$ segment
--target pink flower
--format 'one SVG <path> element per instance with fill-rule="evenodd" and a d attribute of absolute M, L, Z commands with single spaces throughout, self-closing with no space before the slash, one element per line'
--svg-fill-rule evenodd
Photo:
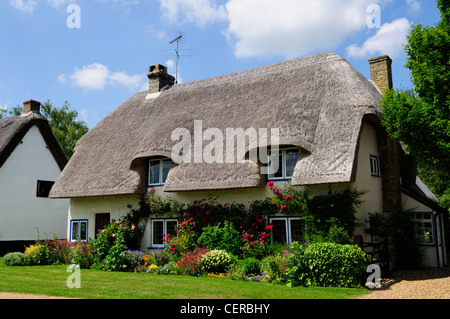
<path fill-rule="evenodd" d="M 114 233 L 113 232 L 112 237 L 116 237 L 116 234 Z"/>
<path fill-rule="evenodd" d="M 281 210 L 285 209 L 286 207 L 287 206 L 283 205 L 281 206 Z"/>

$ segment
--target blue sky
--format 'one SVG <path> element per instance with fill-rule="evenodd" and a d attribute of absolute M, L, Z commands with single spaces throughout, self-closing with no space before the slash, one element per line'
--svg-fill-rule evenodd
<path fill-rule="evenodd" d="M 183 36 L 180 53 L 179 81 L 186 82 L 238 71 L 325 51 L 332 51 L 345 58 L 366 77 L 370 77 L 367 59 L 388 53 L 393 60 L 394 88 L 411 88 L 410 73 L 404 66 L 407 59 L 402 47 L 411 24 L 435 25 L 439 19 L 439 13 L 432 0 L 23 0 L 1 0 L 0 8 L 0 108 L 11 108 L 29 99 L 45 102 L 50 99 L 54 106 L 60 107 L 66 101 L 91 128 L 132 95 L 148 87 L 147 71 L 150 65 L 159 63 L 168 66 L 170 73 L 175 74 L 175 44 L 168 44 L 182 32 Z"/>

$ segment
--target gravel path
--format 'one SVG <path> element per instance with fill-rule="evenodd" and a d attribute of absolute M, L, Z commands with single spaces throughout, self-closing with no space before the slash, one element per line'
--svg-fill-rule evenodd
<path fill-rule="evenodd" d="M 393 272 L 391 278 L 382 280 L 381 279 L 382 289 L 372 289 L 372 293 L 360 299 L 450 299 L 450 264 L 445 267 L 439 268 L 429 268 L 421 270 L 399 271 Z"/>

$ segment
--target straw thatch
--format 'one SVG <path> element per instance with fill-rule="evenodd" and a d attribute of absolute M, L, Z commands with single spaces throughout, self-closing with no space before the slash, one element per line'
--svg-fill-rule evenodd
<path fill-rule="evenodd" d="M 63 152 L 50 127 L 46 118 L 39 113 L 32 112 L 25 115 L 6 118 L 0 120 L 0 168 L 3 165 L 24 137 L 31 127 L 36 126 L 38 127 L 48 147 L 60 169 L 63 170 L 67 163 L 67 159 Z M 30 164 L 33 164 L 33 158 L 30 158 Z"/>
<path fill-rule="evenodd" d="M 379 114 L 378 106 L 381 96 L 375 85 L 365 78 L 344 59 L 330 52 L 320 54 L 208 79 L 175 85 L 155 98 L 148 98 L 147 91 L 136 94 L 110 114 L 78 142 L 74 155 L 51 191 L 51 197 L 76 197 L 127 194 L 137 194 L 145 192 L 149 158 L 161 156 L 171 157 L 171 151 L 176 142 L 170 138 L 175 128 L 187 128 L 194 137 L 194 120 L 202 120 L 203 129 L 218 128 L 225 134 L 227 128 L 269 128 L 280 128 L 280 144 L 301 147 L 301 156 L 297 163 L 292 181 L 292 185 L 308 185 L 326 183 L 351 182 L 354 178 L 358 143 L 363 117 L 368 114 Z M 232 188 L 262 187 L 266 182 L 257 163 L 248 161 L 241 164 L 230 164 L 184 163 L 172 166 L 164 187 L 165 191 L 212 190 Z M 224 159 L 227 152 L 224 137 Z M 203 147 L 209 144 L 205 140 Z"/>

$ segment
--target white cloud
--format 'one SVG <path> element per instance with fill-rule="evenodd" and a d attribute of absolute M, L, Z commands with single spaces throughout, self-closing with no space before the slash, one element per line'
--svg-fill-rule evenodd
<path fill-rule="evenodd" d="M 226 35 L 235 47 L 235 53 L 236 57 L 271 56 L 277 55 L 290 58 L 305 55 L 317 50 L 332 49 L 338 45 L 354 31 L 358 31 L 367 26 L 367 8 L 369 4 L 377 4 L 382 0 L 283 0 L 279 1 L 267 0 L 229 0 L 226 7 L 228 13 L 229 25 Z"/>
<path fill-rule="evenodd" d="M 409 9 L 413 12 L 420 12 L 421 10 L 421 5 L 419 1 L 417 0 L 406 0 L 407 5 Z"/>
<path fill-rule="evenodd" d="M 20 11 L 27 13 L 32 14 L 37 5 L 37 1 L 33 0 L 10 0 L 10 5 Z"/>
<path fill-rule="evenodd" d="M 368 39 L 360 46 L 354 44 L 348 47 L 346 50 L 348 57 L 353 58 L 362 58 L 377 54 L 387 54 L 392 58 L 394 58 L 402 52 L 403 47 L 402 45 L 406 43 L 406 35 L 408 34 L 411 24 L 406 18 L 402 18 L 396 20 L 391 23 L 387 23 L 383 24 L 376 34 Z"/>
<path fill-rule="evenodd" d="M 142 87 L 145 80 L 145 76 L 140 74 L 134 75 L 129 75 L 124 72 L 111 72 L 107 66 L 98 63 L 94 63 L 83 67 L 80 69 L 75 69 L 71 75 L 66 75 L 62 74 L 57 79 L 62 83 L 67 82 L 69 79 L 73 85 L 82 88 L 92 90 L 99 90 L 103 89 L 108 85 L 118 86 L 117 85 L 126 87 L 130 89 L 139 89 Z"/>
<path fill-rule="evenodd" d="M 58 9 L 65 8 L 68 4 L 77 2 L 75 1 L 77 0 L 47 0 L 47 3 L 53 8 Z"/>
<path fill-rule="evenodd" d="M 160 4 L 160 9 L 164 18 L 168 20 L 171 23 L 194 23 L 199 26 L 203 26 L 209 23 L 220 21 L 226 21 L 227 15 L 224 5 L 218 5 L 216 0 L 159 0 Z"/>

